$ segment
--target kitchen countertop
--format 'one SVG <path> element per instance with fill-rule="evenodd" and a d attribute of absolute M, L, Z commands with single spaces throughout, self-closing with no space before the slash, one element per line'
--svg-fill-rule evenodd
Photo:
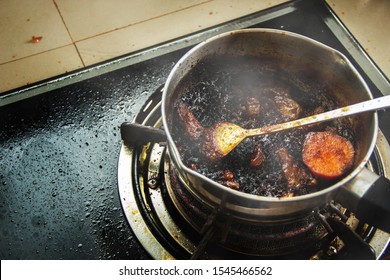
<path fill-rule="evenodd" d="M 0 33 L 2 37 L 0 48 L 0 93 L 11 92 L 18 88 L 72 71 L 88 67 L 113 58 L 136 51 L 249 14 L 287 2 L 282 0 L 257 1 L 253 0 L 237 1 L 208 0 L 163 1 L 163 6 L 159 0 L 140 1 L 128 1 L 122 0 L 110 1 L 64 0 L 39 0 L 35 1 L 17 0 L 2 0 L 0 4 Z M 385 75 L 390 79 L 390 38 L 386 27 L 390 27 L 390 2 L 386 0 L 328 0 L 326 1 Z"/>

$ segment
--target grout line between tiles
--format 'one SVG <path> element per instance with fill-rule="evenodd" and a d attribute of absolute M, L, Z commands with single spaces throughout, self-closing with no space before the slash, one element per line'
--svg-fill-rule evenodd
<path fill-rule="evenodd" d="M 66 23 L 57 4 L 55 0 L 53 0 L 53 3 L 57 10 L 66 29 L 68 34 L 72 41 L 72 43 L 74 46 L 82 64 L 85 68 L 86 65 L 78 49 L 75 41 L 74 41 Z"/>
<path fill-rule="evenodd" d="M 52 0 L 53 3 L 57 11 L 72 42 L 72 43 L 61 46 L 40 52 L 6 62 L 0 63 L 0 65 L 5 65 L 17 61 L 27 58 L 32 57 L 68 46 L 73 45 L 82 64 L 84 68 L 86 65 L 80 52 L 77 46 L 77 43 L 85 41 L 89 39 L 97 37 L 117 31 L 125 29 L 131 26 L 134 26 L 150 21 L 170 15 L 176 13 L 190 9 L 210 3 L 216 0 L 207 0 L 200 3 L 189 6 L 179 9 L 146 19 L 119 27 L 108 31 L 103 32 L 90 36 L 78 40 L 74 40 L 64 18 L 61 12 L 56 0 Z"/>
<path fill-rule="evenodd" d="M 18 61 L 28 58 L 32 57 L 46 53 L 63 48 L 64 47 L 75 45 L 74 43 L 70 43 L 72 44 L 67 44 L 53 48 L 40 52 L 25 56 L 8 61 L 1 63 L 0 62 L 0 66 L 12 63 Z"/>
<path fill-rule="evenodd" d="M 73 45 L 84 68 L 86 65 L 78 48 L 77 43 L 96 37 L 113 32 L 124 29 L 128 27 L 137 25 L 159 18 L 172 14 L 189 9 L 209 3 L 215 0 L 209 0 L 190 6 L 153 17 L 133 23 L 104 32 L 100 33 L 74 41 L 70 31 L 56 2 L 56 0 L 52 0 L 54 5 L 55 6 L 71 40 L 72 43 L 57 47 L 37 53 L 36 53 L 6 62 L 0 63 L 0 66 L 3 65 L 9 64 L 13 62 L 21 60 L 39 55 L 45 53 L 65 47 Z"/>
<path fill-rule="evenodd" d="M 161 18 L 168 15 L 183 11 L 199 6 L 203 5 L 207 3 L 213 2 L 215 0 L 209 0 L 197 4 L 180 9 L 163 14 L 153 17 L 143 20 L 133 23 L 129 24 L 116 28 L 115 29 L 103 32 L 87 37 L 75 41 L 71 40 L 75 43 L 81 42 L 89 39 L 103 35 L 120 30 L 133 26 L 141 24 L 155 19 Z M 54 1 L 56 0 L 52 0 Z"/>

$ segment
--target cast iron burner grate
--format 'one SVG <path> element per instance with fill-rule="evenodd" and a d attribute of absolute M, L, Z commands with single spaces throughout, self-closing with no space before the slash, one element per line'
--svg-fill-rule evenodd
<path fill-rule="evenodd" d="M 127 219 L 133 231 L 144 248 L 155 259 L 188 259 L 192 258 L 215 259 L 247 259 L 251 258 L 304 259 L 361 259 L 380 258 L 387 246 L 390 235 L 369 225 L 359 222 L 354 215 L 337 203 L 332 203 L 325 208 L 285 223 L 261 225 L 253 223 L 241 224 L 218 213 L 218 209 L 210 209 L 192 197 L 177 178 L 164 149 L 166 144 L 152 142 L 145 144 L 141 143 L 136 146 L 122 145 L 118 165 L 118 183 L 122 206 Z M 133 121 L 146 126 L 161 127 L 161 104 L 162 86 L 151 95 Z M 367 166 L 379 174 L 386 176 L 386 159 L 390 152 L 390 147 L 381 133 L 375 151 Z"/>

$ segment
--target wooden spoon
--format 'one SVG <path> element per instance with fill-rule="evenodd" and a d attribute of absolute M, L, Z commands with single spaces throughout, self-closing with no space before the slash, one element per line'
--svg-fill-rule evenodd
<path fill-rule="evenodd" d="M 358 103 L 315 115 L 279 124 L 269 125 L 254 129 L 245 129 L 235 124 L 227 122 L 220 122 L 207 129 L 206 133 L 205 142 L 203 146 L 203 150 L 208 158 L 215 160 L 223 157 L 230 153 L 241 141 L 250 136 L 255 136 L 267 134 L 318 123 L 352 115 L 360 113 L 367 112 L 390 107 L 390 94 L 382 97 Z"/>

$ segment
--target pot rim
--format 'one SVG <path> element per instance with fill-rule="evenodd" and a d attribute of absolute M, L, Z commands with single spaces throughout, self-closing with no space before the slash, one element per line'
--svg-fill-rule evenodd
<path fill-rule="evenodd" d="M 167 88 L 173 78 L 176 74 L 180 65 L 186 61 L 193 53 L 211 42 L 224 37 L 240 33 L 258 33 L 269 32 L 293 37 L 304 40 L 321 48 L 331 52 L 346 64 L 360 81 L 371 100 L 373 96 L 367 84 L 355 67 L 346 56 L 339 51 L 320 42 L 305 36 L 292 32 L 283 30 L 266 28 L 249 28 L 247 29 L 240 29 L 219 34 L 212 37 L 196 45 L 180 58 L 171 71 L 167 79 L 163 90 L 161 108 L 163 125 L 167 138 L 170 151 L 176 155 L 177 165 L 186 172 L 191 174 L 221 190 L 237 197 L 252 201 L 260 201 L 276 203 L 281 203 L 308 200 L 334 191 L 353 179 L 365 166 L 371 156 L 376 144 L 378 133 L 378 119 L 377 112 L 371 112 L 373 115 L 373 133 L 371 136 L 371 141 L 366 153 L 355 169 L 342 179 L 334 184 L 324 189 L 311 193 L 303 195 L 291 197 L 267 197 L 246 193 L 231 189 L 210 179 L 204 175 L 197 172 L 189 168 L 184 164 L 168 128 L 169 127 L 167 119 L 166 110 Z"/>

